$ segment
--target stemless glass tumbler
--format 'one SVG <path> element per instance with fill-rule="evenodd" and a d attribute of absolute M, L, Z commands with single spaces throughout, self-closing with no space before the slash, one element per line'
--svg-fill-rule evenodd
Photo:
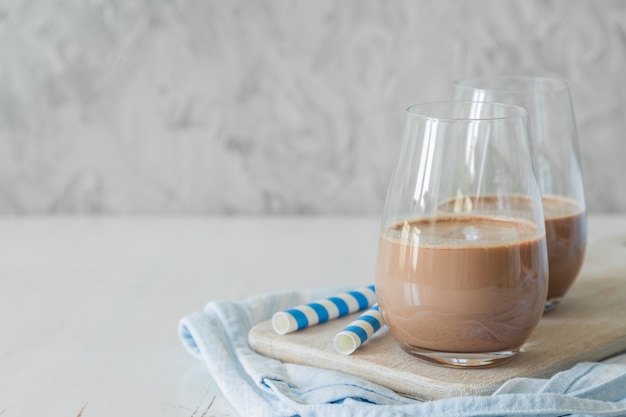
<path fill-rule="evenodd" d="M 547 290 L 548 263 L 541 195 L 534 171 L 528 128 L 528 112 L 521 107 L 497 103 L 463 102 L 441 102 L 412 106 L 407 111 L 405 132 L 398 161 L 388 189 L 382 221 L 376 270 L 376 286 L 378 303 L 390 332 L 405 351 L 429 362 L 456 367 L 479 367 L 496 365 L 512 359 L 537 325 L 543 313 Z"/>
<path fill-rule="evenodd" d="M 561 301 L 575 280 L 582 266 L 587 241 L 587 224 L 582 172 L 575 119 L 568 86 L 565 81 L 553 78 L 510 76 L 458 80 L 455 84 L 455 98 L 459 100 L 497 101 L 521 106 L 528 109 L 537 176 L 543 196 L 543 207 L 546 227 L 549 267 L 549 289 L 546 304 L 546 311 Z"/>

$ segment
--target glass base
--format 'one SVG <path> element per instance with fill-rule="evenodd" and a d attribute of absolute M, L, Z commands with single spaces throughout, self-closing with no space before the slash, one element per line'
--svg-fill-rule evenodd
<path fill-rule="evenodd" d="M 434 351 L 409 345 L 403 344 L 401 347 L 408 353 L 424 361 L 434 364 L 446 367 L 459 368 L 484 368 L 497 366 L 510 361 L 516 357 L 520 350 L 520 348 L 495 352 L 468 353 L 444 352 Z"/>
<path fill-rule="evenodd" d="M 560 303 L 562 299 L 562 297 L 554 297 L 552 298 L 547 300 L 545 304 L 544 311 L 544 313 L 550 311 Z"/>

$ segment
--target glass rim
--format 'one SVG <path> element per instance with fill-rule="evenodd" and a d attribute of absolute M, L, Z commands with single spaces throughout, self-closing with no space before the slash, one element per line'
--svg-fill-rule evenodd
<path fill-rule="evenodd" d="M 551 91 L 569 90 L 568 83 L 563 79 L 557 77 L 543 76 L 507 75 L 489 76 L 458 79 L 454 82 L 455 87 L 465 88 L 483 91 L 497 91 L 501 92 L 506 91 L 514 93 L 522 93 L 529 92 L 528 86 L 541 91 L 553 90 Z M 522 86 L 515 88 L 503 85 L 506 83 L 518 83 Z"/>
<path fill-rule="evenodd" d="M 409 106 L 406 110 L 407 115 L 416 118 L 444 121 L 490 121 L 523 118 L 529 118 L 527 108 L 517 105 L 491 101 L 459 101 L 451 100 L 449 101 L 440 101 L 421 103 Z M 506 110 L 506 114 L 495 116 L 472 116 L 468 113 L 467 117 L 452 116 L 452 109 L 457 106 L 487 107 Z M 447 110 L 448 115 L 440 110 Z M 435 112 L 435 107 L 439 110 Z"/>

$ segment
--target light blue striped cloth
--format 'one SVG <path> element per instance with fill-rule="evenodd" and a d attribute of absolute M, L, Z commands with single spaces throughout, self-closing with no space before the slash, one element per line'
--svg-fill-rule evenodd
<path fill-rule="evenodd" d="M 335 372 L 304 366 L 284 363 L 258 354 L 250 349 L 247 342 L 248 331 L 256 323 L 270 319 L 275 312 L 347 291 L 347 287 L 305 291 L 295 291 L 262 295 L 235 302 L 220 301 L 208 303 L 202 311 L 180 319 L 179 334 L 183 344 L 190 353 L 204 362 L 227 398 L 242 416 L 299 416 L 303 417 L 324 416 L 379 416 L 480 417 L 513 416 L 517 417 L 534 416 L 554 417 L 567 415 L 578 416 L 626 416 L 626 354 L 602 363 L 582 363 L 549 379 L 515 379 L 508 382 L 491 396 L 454 398 L 425 402 L 403 397 L 385 388 L 358 378 Z"/>

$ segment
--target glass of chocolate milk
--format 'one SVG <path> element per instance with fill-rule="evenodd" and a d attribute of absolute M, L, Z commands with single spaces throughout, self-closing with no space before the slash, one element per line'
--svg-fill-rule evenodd
<path fill-rule="evenodd" d="M 565 81 L 553 78 L 510 76 L 458 80 L 455 84 L 455 98 L 460 100 L 495 101 L 518 105 L 528 109 L 537 176 L 543 196 L 543 207 L 546 227 L 549 265 L 549 288 L 546 304 L 547 311 L 559 303 L 574 282 L 582 266 L 586 246 L 587 224 L 582 172 L 575 119 L 569 88 Z"/>
<path fill-rule="evenodd" d="M 391 333 L 405 351 L 428 362 L 455 367 L 481 367 L 497 365 L 513 359 L 542 317 L 548 287 L 548 267 L 545 226 L 539 188 L 534 170 L 528 127 L 528 113 L 524 108 L 500 103 L 468 102 L 442 102 L 411 106 L 407 111 L 404 138 L 386 198 L 382 222 L 376 270 L 377 299 L 385 321 Z"/>

